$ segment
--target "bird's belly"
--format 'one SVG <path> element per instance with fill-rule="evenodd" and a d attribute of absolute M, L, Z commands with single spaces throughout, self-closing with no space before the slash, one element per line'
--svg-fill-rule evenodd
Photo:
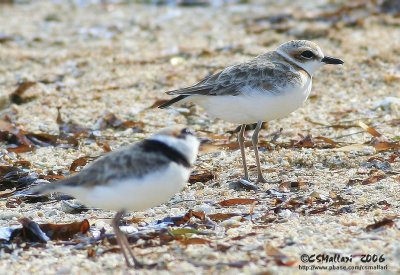
<path fill-rule="evenodd" d="M 192 101 L 203 107 L 211 117 L 222 119 L 226 121 L 238 124 L 250 124 L 259 121 L 268 121 L 284 117 L 302 106 L 309 94 L 311 89 L 311 84 L 300 89 L 290 90 L 276 94 L 267 92 L 263 93 L 255 92 L 257 93 L 233 96 L 197 96 Z"/>
<path fill-rule="evenodd" d="M 98 186 L 89 191 L 83 192 L 74 192 L 73 196 L 86 205 L 101 208 L 107 210 L 116 210 L 139 211 L 154 207 L 166 202 L 177 193 L 186 185 L 190 172 L 188 169 L 174 163 L 162 171 L 152 173 L 141 178 L 137 178 L 127 179 L 103 186 Z"/>

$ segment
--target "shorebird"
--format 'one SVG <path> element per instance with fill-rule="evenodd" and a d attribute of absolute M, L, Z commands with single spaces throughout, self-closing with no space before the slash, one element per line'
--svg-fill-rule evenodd
<path fill-rule="evenodd" d="M 246 160 L 244 144 L 244 134 L 246 124 L 257 124 L 252 137 L 252 144 L 254 149 L 257 166 L 257 182 L 267 182 L 263 176 L 257 147 L 259 136 L 259 132 L 264 122 L 284 117 L 302 106 L 310 94 L 313 74 L 325 64 L 344 64 L 340 59 L 324 55 L 320 47 L 311 41 L 303 40 L 293 40 L 280 45 L 277 49 L 258 56 L 249 61 L 228 67 L 219 72 L 205 78 L 193 86 L 167 92 L 168 95 L 179 95 L 158 107 L 165 108 L 176 103 L 192 102 L 203 107 L 210 116 L 241 125 L 238 135 L 238 141 L 240 148 L 244 173 L 242 182 L 250 183 Z"/>
<path fill-rule="evenodd" d="M 143 267 L 142 263 L 135 258 L 126 237 L 119 228 L 119 223 L 126 211 L 139 211 L 159 205 L 166 202 L 186 185 L 193 165 L 197 156 L 200 141 L 186 128 L 174 127 L 164 129 L 149 138 L 137 143 L 110 153 L 93 162 L 77 174 L 65 179 L 49 184 L 35 187 L 31 193 L 43 193 L 60 192 L 74 197 L 86 205 L 104 209 L 117 211 L 112 223 L 116 238 L 128 266 Z"/>

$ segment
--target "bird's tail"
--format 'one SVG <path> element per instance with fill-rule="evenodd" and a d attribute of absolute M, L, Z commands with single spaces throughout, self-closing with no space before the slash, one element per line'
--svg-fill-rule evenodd
<path fill-rule="evenodd" d="M 170 106 L 175 103 L 180 101 L 189 96 L 190 95 L 180 95 L 176 97 L 165 103 L 162 104 L 157 108 L 164 109 Z"/>
<path fill-rule="evenodd" d="M 57 184 L 51 183 L 45 183 L 43 184 L 37 185 L 32 187 L 28 189 L 18 191 L 13 194 L 13 197 L 17 197 L 36 196 L 48 194 L 54 192 L 56 192 L 58 188 Z"/>
<path fill-rule="evenodd" d="M 48 194 L 57 191 L 58 187 L 59 187 L 58 184 L 50 183 L 49 184 L 45 184 L 36 186 L 26 191 L 29 191 L 29 194 L 33 195 L 46 194 Z"/>

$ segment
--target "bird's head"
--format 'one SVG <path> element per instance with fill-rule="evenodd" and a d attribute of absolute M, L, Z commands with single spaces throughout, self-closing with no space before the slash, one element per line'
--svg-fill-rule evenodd
<path fill-rule="evenodd" d="M 340 59 L 336 58 L 325 55 L 317 44 L 313 42 L 305 40 L 293 40 L 280 45 L 276 50 L 276 52 L 288 61 L 294 63 L 298 66 L 305 70 L 308 74 L 312 76 L 314 72 L 324 65 L 327 64 L 332 64 L 336 65 L 345 63 Z"/>
<path fill-rule="evenodd" d="M 164 143 L 169 146 L 183 154 L 188 160 L 192 165 L 195 161 L 198 153 L 200 142 L 189 128 L 182 126 L 171 126 L 173 127 L 168 127 L 161 130 L 152 136 L 151 135 L 150 139 L 157 140 Z"/>

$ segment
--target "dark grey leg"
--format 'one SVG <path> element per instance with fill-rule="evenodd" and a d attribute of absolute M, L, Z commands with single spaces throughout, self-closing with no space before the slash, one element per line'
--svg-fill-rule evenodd
<path fill-rule="evenodd" d="M 245 152 L 244 138 L 244 134 L 246 126 L 245 124 L 242 124 L 240 130 L 238 134 L 238 141 L 240 148 L 242 158 L 242 162 L 244 171 L 244 180 L 249 181 L 248 169 L 247 168 Z"/>
<path fill-rule="evenodd" d="M 112 221 L 112 227 L 113 227 L 116 238 L 126 262 L 127 266 L 131 267 L 142 268 L 143 264 L 141 263 L 135 258 L 131 249 L 128 241 L 125 235 L 120 229 L 118 224 L 121 219 L 125 213 L 125 211 L 118 211 Z M 132 265 L 129 259 L 129 257 L 131 258 L 134 264 Z"/>
<path fill-rule="evenodd" d="M 265 182 L 267 182 L 264 178 L 262 174 L 260 161 L 259 159 L 258 144 L 259 132 L 261 129 L 263 121 L 258 121 L 257 124 L 256 128 L 252 136 L 252 141 L 253 147 L 255 154 L 257 166 L 257 174 L 258 172 L 257 182 L 267 183 Z"/>

